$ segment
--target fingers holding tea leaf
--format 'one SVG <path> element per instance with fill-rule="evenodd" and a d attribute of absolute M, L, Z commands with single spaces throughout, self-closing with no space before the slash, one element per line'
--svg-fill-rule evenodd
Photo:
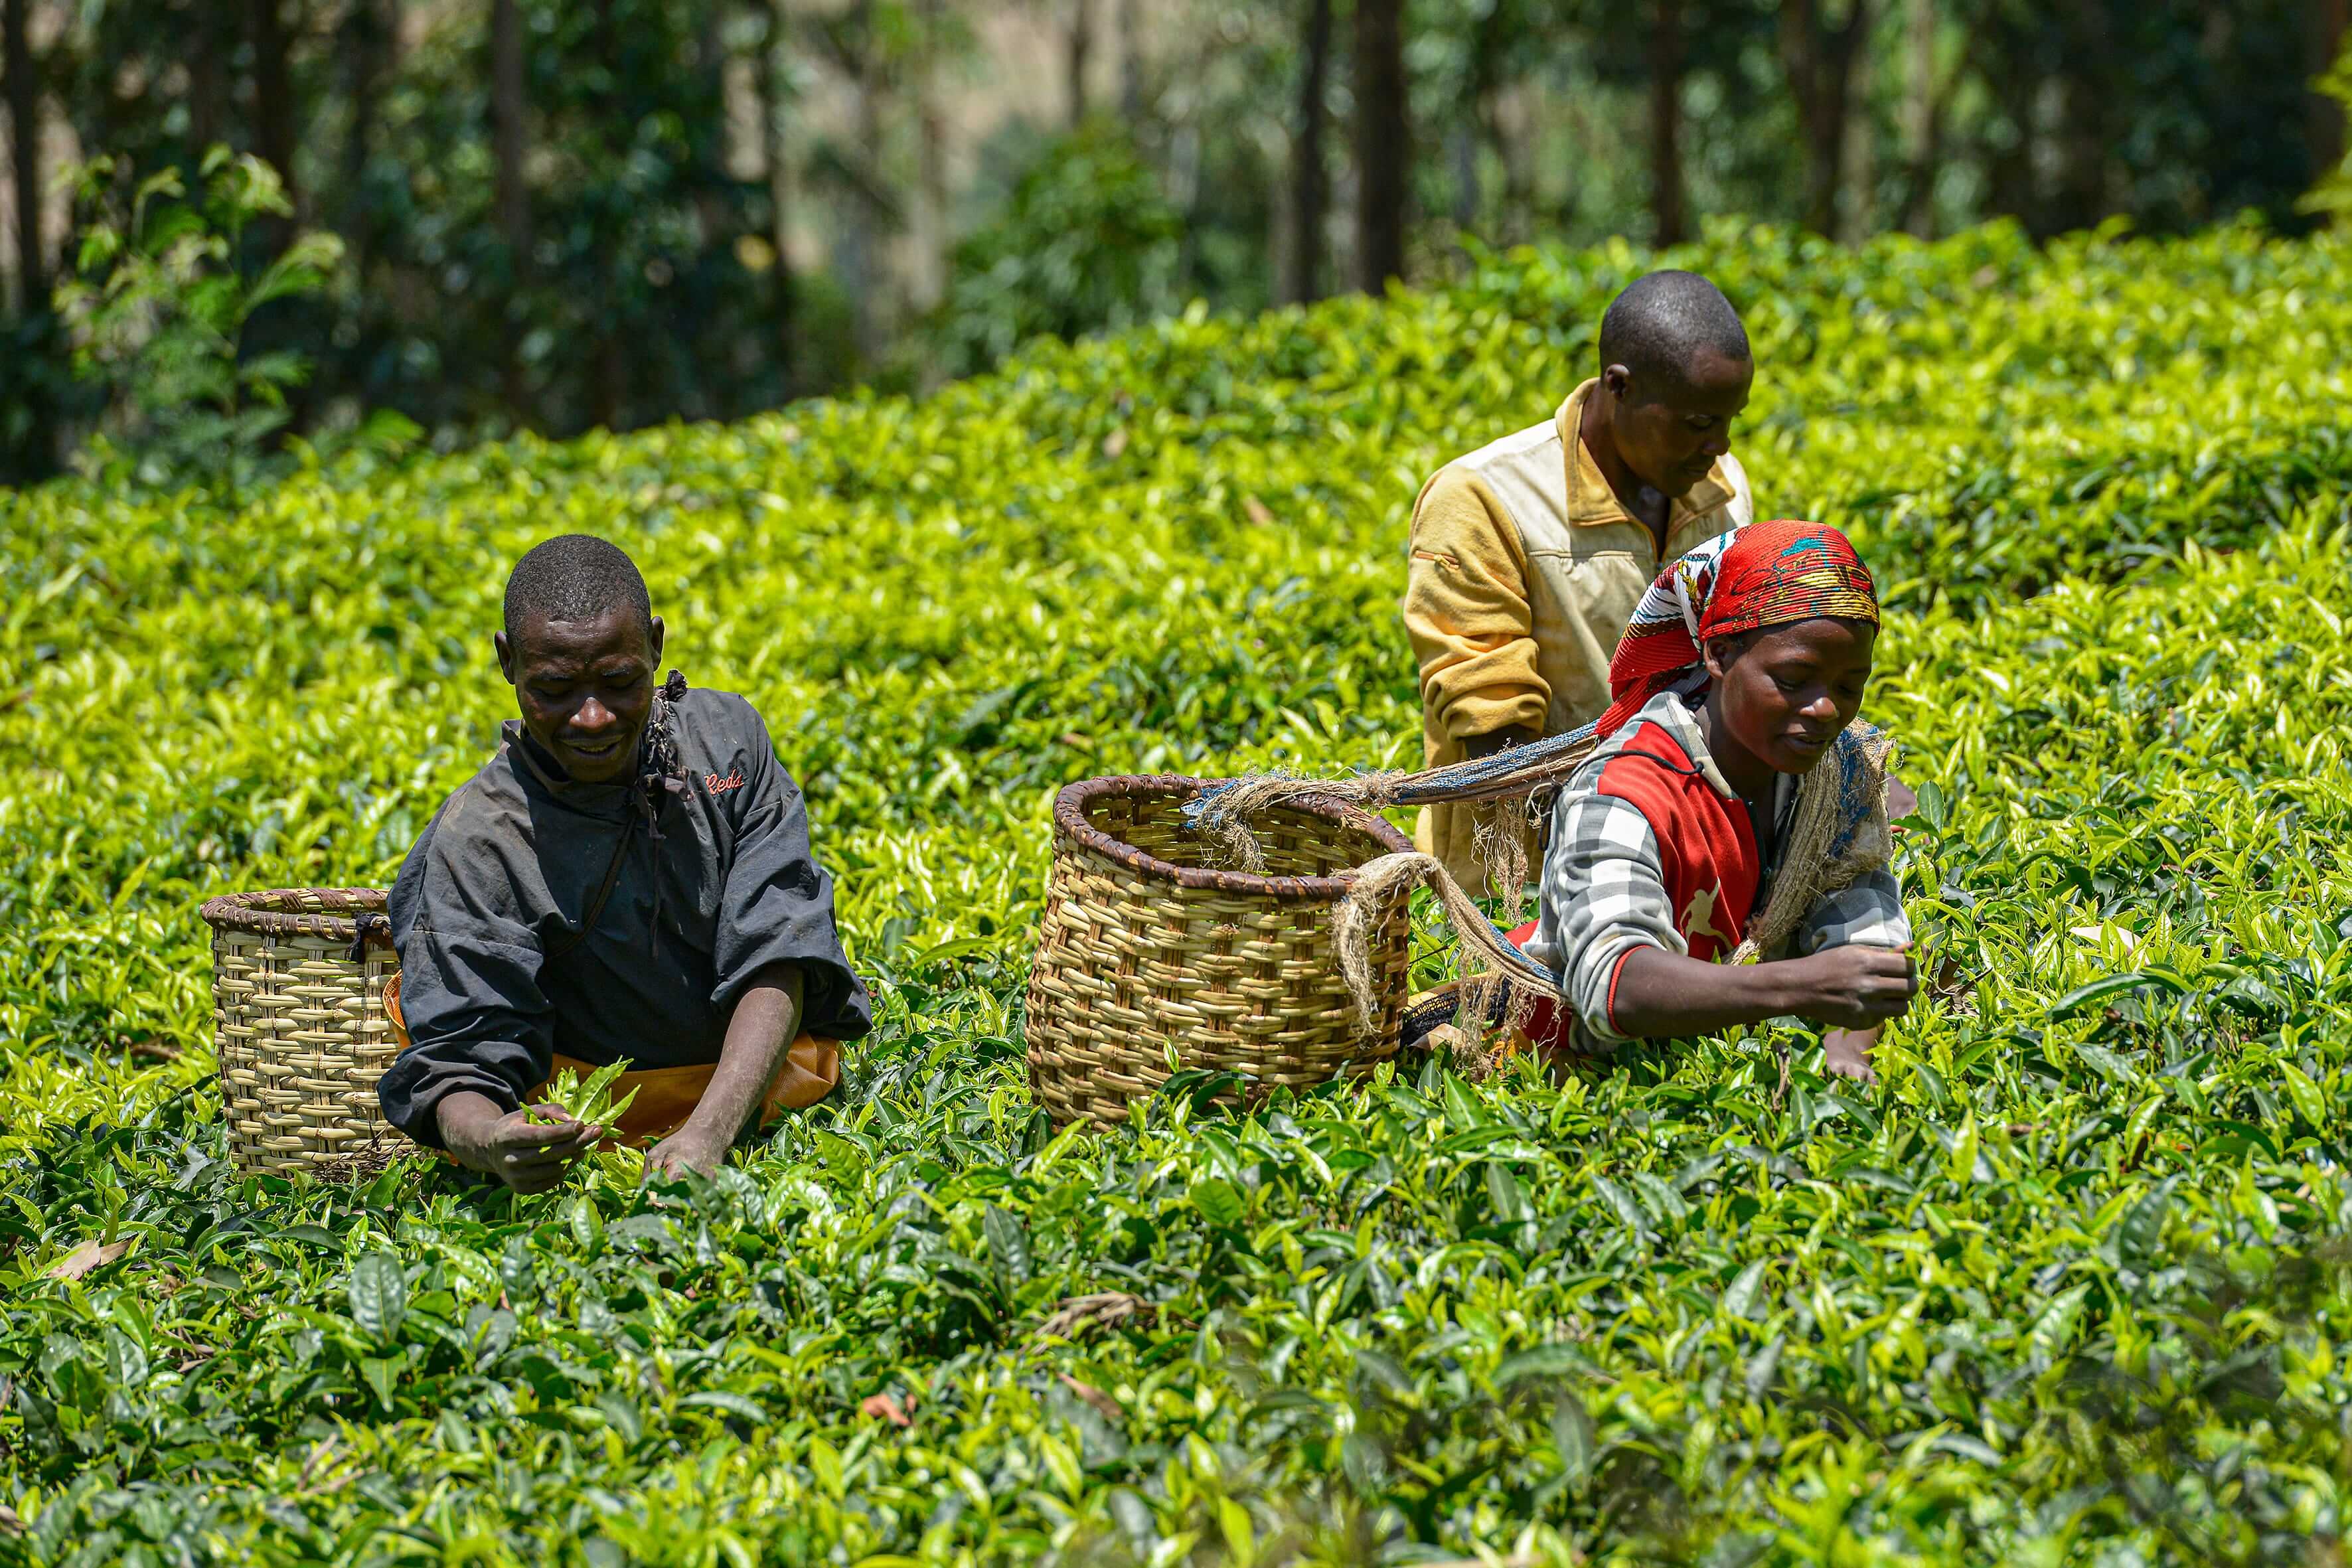
<path fill-rule="evenodd" d="M 508 1152 L 535 1159 L 568 1160 L 593 1148 L 605 1133 L 603 1124 L 575 1117 L 559 1106 L 543 1101 L 517 1113 L 499 1130 L 500 1147 Z"/>
<path fill-rule="evenodd" d="M 593 1122 L 607 1128 L 615 1126 L 636 1097 L 639 1086 L 633 1086 L 616 1100 L 611 1095 L 612 1087 L 630 1069 L 631 1058 L 622 1058 L 595 1069 L 583 1079 L 572 1068 L 562 1069 L 547 1088 L 546 1108 L 578 1122 Z"/>
<path fill-rule="evenodd" d="M 460 1152 L 461 1161 L 495 1176 L 518 1191 L 541 1191 L 562 1180 L 569 1167 L 594 1149 L 604 1132 L 597 1123 L 579 1121 L 559 1106 L 542 1101 L 500 1117 L 474 1145 L 469 1153 Z"/>

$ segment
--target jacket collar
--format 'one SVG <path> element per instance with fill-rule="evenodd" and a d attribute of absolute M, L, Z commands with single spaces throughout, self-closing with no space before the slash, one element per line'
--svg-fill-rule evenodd
<path fill-rule="evenodd" d="M 689 780 L 680 760 L 678 743 L 679 705 L 689 687 L 681 672 L 674 669 L 654 696 L 649 717 L 628 769 L 616 782 L 591 784 L 572 779 L 544 749 L 531 739 L 517 719 L 502 723 L 500 754 L 510 758 L 510 766 L 528 791 L 534 789 L 558 803 L 595 816 L 635 807 L 643 811 L 653 837 L 659 840 L 661 813 L 668 796 L 687 796 Z"/>
<path fill-rule="evenodd" d="M 1725 799 L 1738 798 L 1713 758 L 1694 709 L 1684 695 L 1671 689 L 1655 695 L 1625 728 L 1632 733 L 1644 724 L 1654 724 L 1667 731 L 1713 789 Z"/>
<path fill-rule="evenodd" d="M 1580 421 L 1585 402 L 1600 384 L 1598 377 L 1586 380 L 1572 392 L 1555 416 L 1566 462 L 1568 522 L 1574 526 L 1625 523 L 1648 531 L 1620 501 L 1580 437 Z M 1721 508 L 1737 492 L 1719 458 L 1703 479 L 1683 497 L 1671 498 L 1666 534 L 1670 540 L 1686 520 Z"/>
<path fill-rule="evenodd" d="M 615 781 L 591 784 L 572 779 L 516 720 L 508 720 L 500 726 L 502 751 L 510 759 L 513 769 L 529 788 L 567 806 L 591 814 L 604 815 L 627 807 L 637 793 L 635 782 L 640 768 L 644 747 L 642 737 L 630 771 Z"/>
<path fill-rule="evenodd" d="M 1713 757 L 1687 691 L 1670 689 L 1655 695 L 1614 738 L 1618 746 L 1647 722 L 1666 730 L 1717 795 L 1727 801 L 1740 798 L 1728 784 Z M 1773 799 L 1776 816 L 1784 813 L 1798 782 L 1796 775 L 1780 774 L 1775 776 Z"/>

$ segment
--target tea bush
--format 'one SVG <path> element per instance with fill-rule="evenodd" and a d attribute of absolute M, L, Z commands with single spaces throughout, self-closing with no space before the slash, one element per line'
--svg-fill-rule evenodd
<path fill-rule="evenodd" d="M 1171 1093 L 1130 1134 L 1055 1137 L 1024 1097 L 1017 1013 L 1058 784 L 1093 773 L 1391 764 L 1412 757 L 1417 709 L 1395 606 L 1410 496 L 1435 461 L 1547 414 L 1583 372 L 1601 304 L 1652 259 L 1625 249 L 1488 258 L 1459 289 L 1232 321 L 1192 317 L 1025 358 L 929 398 L 810 404 L 745 424 L 310 468 L 234 508 L 60 486 L 5 499 L 0 814 L 1 1556 L 39 1563 L 1318 1562 L 2266 1563 L 2328 1549 L 2344 1528 L 2351 1210 L 2342 1129 L 2352 1090 L 2352 793 L 2342 753 L 2352 690 L 2343 241 L 2076 239 L 2042 253 L 1997 229 L 1854 251 L 1728 230 L 1675 258 L 1715 274 L 1746 308 L 1763 370 L 1741 443 L 1764 510 L 1851 526 L 1891 593 L 1874 714 L 1899 734 L 1924 801 L 1903 855 L 1936 992 L 1882 1047 L 1882 1087 L 1859 1090 L 1742 1035 L 1656 1052 L 1556 1087 L 1522 1073 L 1477 1086 L 1423 1067 L 1234 1117 Z M 507 561 L 562 529 L 604 531 L 638 554 L 689 679 L 752 695 L 802 780 L 880 1017 L 838 1095 L 691 1194 L 590 1186 L 516 1201 L 411 1162 L 357 1192 L 234 1178 L 215 1118 L 202 898 L 228 888 L 385 881 L 438 797 L 478 765 L 507 703 L 487 648 Z M 1129 1299 L 1087 1321 L 1063 1303 L 1112 1291 Z"/>

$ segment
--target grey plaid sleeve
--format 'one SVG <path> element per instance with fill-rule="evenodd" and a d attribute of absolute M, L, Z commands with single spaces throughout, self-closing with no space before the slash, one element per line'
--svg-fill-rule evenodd
<path fill-rule="evenodd" d="M 1675 923 L 1654 832 L 1640 808 L 1622 798 L 1572 786 L 1556 805 L 1550 845 L 1544 865 L 1538 930 L 1527 951 L 1562 976 L 1564 996 L 1588 1031 L 1601 1041 L 1619 1042 L 1629 1038 L 1613 1027 L 1608 1003 L 1623 956 L 1638 947 L 1657 947 L 1681 955 L 1688 949 Z"/>
<path fill-rule="evenodd" d="M 1898 882 L 1891 869 L 1882 868 L 1841 891 L 1824 896 L 1814 904 L 1795 933 L 1790 950 L 1794 955 L 1807 955 L 1838 946 L 1863 945 L 1893 949 L 1911 942 L 1911 931 L 1902 903 Z"/>

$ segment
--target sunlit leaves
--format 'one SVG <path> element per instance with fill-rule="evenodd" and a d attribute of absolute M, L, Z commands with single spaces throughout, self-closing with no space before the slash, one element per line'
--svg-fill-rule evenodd
<path fill-rule="evenodd" d="M 1482 1086 L 1416 1064 L 1235 1116 L 1199 1080 L 1147 1107 L 1139 1132 L 1055 1134 L 1023 1089 L 1020 1001 L 1057 784 L 1091 772 L 1402 766 L 1418 756 L 1419 714 L 1395 608 L 1411 489 L 1432 464 L 1545 416 L 1585 370 L 1596 303 L 1643 259 L 1628 250 L 1510 258 L 1452 294 L 1334 302 L 1249 323 L 1175 320 L 915 402 L 812 404 L 754 421 L 307 474 L 228 513 L 56 489 L 5 503 L 0 806 L 0 1483 L 37 1561 L 850 1562 L 1519 1556 L 1531 1561 L 2263 1562 L 2340 1531 L 2345 1085 L 2352 1066 L 2352 806 L 2342 344 L 2352 333 L 2337 242 L 2029 246 L 1996 230 L 1850 254 L 1744 236 L 1705 259 L 1748 309 L 1763 370 L 1742 444 L 1764 508 L 1853 524 L 1892 597 L 1869 709 L 1898 734 L 1920 800 L 1901 858 L 1932 999 L 1881 1043 L 1875 1089 L 1822 1078 L 1814 1039 L 1786 1029 L 1646 1051 L 1554 1084 L 1522 1062 Z M 420 1159 L 355 1192 L 237 1183 L 221 1161 L 200 898 L 226 887 L 381 882 L 507 710 L 486 645 L 507 560 L 558 528 L 604 531 L 639 553 L 688 678 L 751 694 L 802 781 L 881 1028 L 845 1058 L 844 1091 L 706 1183 L 653 1194 L 614 1181 L 517 1202 Z"/>

